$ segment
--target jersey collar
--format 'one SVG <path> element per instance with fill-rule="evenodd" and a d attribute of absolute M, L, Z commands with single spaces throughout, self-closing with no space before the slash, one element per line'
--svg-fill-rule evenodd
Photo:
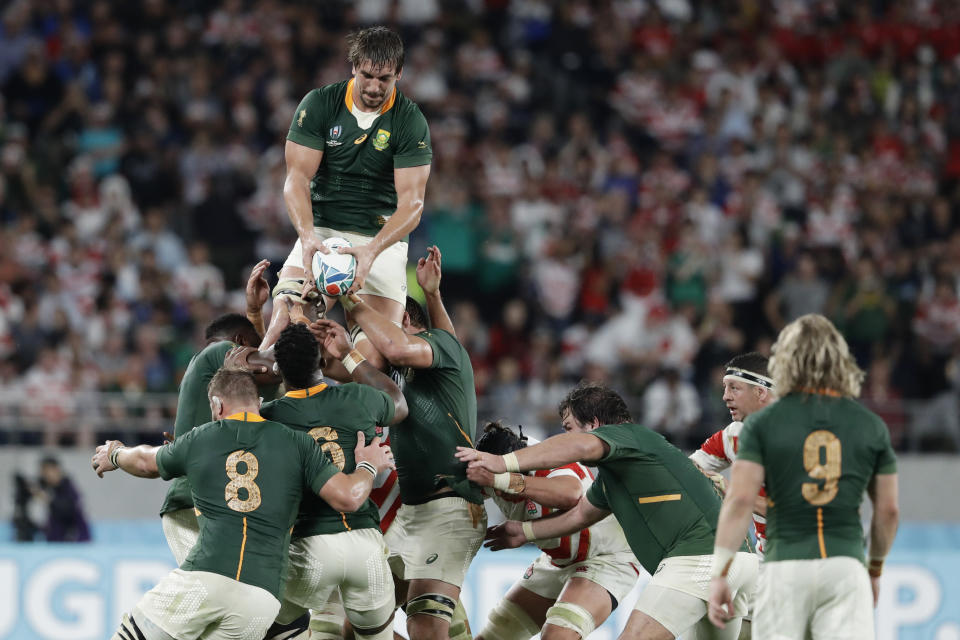
<path fill-rule="evenodd" d="M 230 415 L 224 418 L 226 420 L 233 420 L 253 422 L 262 422 L 266 420 L 259 415 L 255 413 L 245 412 L 239 412 Z"/>
<path fill-rule="evenodd" d="M 351 79 L 348 83 L 345 96 L 345 102 L 347 109 L 351 111 L 355 105 L 353 99 L 353 89 L 355 80 Z M 391 95 L 378 112 L 380 116 L 390 110 L 394 105 L 396 99 L 397 91 L 395 86 L 391 94 Z"/>
<path fill-rule="evenodd" d="M 305 389 L 301 389 L 290 391 L 285 394 L 285 397 L 298 398 L 304 398 L 309 397 L 321 392 L 326 389 L 328 385 L 322 383 Z"/>

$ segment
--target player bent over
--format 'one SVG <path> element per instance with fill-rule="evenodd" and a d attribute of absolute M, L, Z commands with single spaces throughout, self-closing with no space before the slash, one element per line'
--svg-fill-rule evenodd
<path fill-rule="evenodd" d="M 884 421 L 857 402 L 863 377 L 844 339 L 827 318 L 809 313 L 784 327 L 773 346 L 769 366 L 780 400 L 745 419 L 739 451 L 719 520 L 710 597 L 710 619 L 723 627 L 730 598 L 729 578 L 722 571 L 747 526 L 756 491 L 764 484 L 768 495 L 769 521 L 765 558 L 761 568 L 753 626 L 755 637 L 780 639 L 825 638 L 869 639 L 874 637 L 872 604 L 876 606 L 883 560 L 892 545 L 898 522 L 898 489 L 895 457 Z M 874 505 L 870 536 L 869 561 L 865 567 L 859 509 L 866 490 Z"/>
<path fill-rule="evenodd" d="M 541 540 L 535 542 L 543 551 L 491 613 L 485 626 L 478 636 L 478 640 L 526 640 L 540 632 L 542 640 L 587 638 L 591 632 L 605 620 L 632 588 L 639 574 L 635 559 L 615 518 L 611 515 L 589 528 L 557 539 Z M 532 474 L 494 474 L 480 468 L 468 469 L 468 478 L 480 485 L 496 489 L 494 501 L 509 520 L 529 521 L 574 507 L 593 482 L 591 471 L 577 461 L 557 468 L 537 471 Z M 477 444 L 477 450 L 499 455 L 507 454 L 527 446 L 527 441 L 499 423 L 487 425 Z"/>
<path fill-rule="evenodd" d="M 317 250 L 327 252 L 321 241 L 334 236 L 345 237 L 353 246 L 340 251 L 356 256 L 356 276 L 350 293 L 359 293 L 368 304 L 397 324 L 402 320 L 406 296 L 407 235 L 420 223 L 432 156 L 429 127 L 418 106 L 396 88 L 403 72 L 404 46 L 398 34 L 384 27 L 369 27 L 347 37 L 353 78 L 313 90 L 304 97 L 293 115 L 285 148 L 287 171 L 284 187 L 284 199 L 298 238 L 279 275 L 275 296 L 288 291 L 287 299 L 299 304 L 301 290 L 312 288 L 312 259 Z M 270 347 L 286 323 L 284 304 L 278 305 L 263 344 Z M 357 346 L 376 368 L 384 368 L 384 360 L 367 342 Z"/>
<path fill-rule="evenodd" d="M 394 590 L 387 561 L 387 549 L 380 531 L 378 509 L 369 499 L 354 513 L 344 513 L 309 494 L 302 502 L 293 533 L 283 607 L 277 621 L 281 624 L 291 623 L 310 609 L 322 610 L 337 589 L 348 619 L 358 637 L 379 640 L 392 638 L 392 623 L 395 607 Z M 320 349 L 314 336 L 304 325 L 293 323 L 282 331 L 274 349 L 274 356 L 287 389 L 286 395 L 261 407 L 264 416 L 310 436 L 340 470 L 351 472 L 357 467 L 353 454 L 354 443 L 364 434 L 369 440 L 376 437 L 379 426 L 399 422 L 407 416 L 407 404 L 397 385 L 384 374 L 371 366 L 354 348 L 343 328 L 327 332 L 324 346 L 327 354 L 342 360 L 356 382 L 333 386 L 324 385 L 319 365 Z"/>
<path fill-rule="evenodd" d="M 685 455 L 652 430 L 632 423 L 623 400 L 613 391 L 600 385 L 585 385 L 575 388 L 564 401 L 575 424 L 596 426 L 591 432 L 562 434 L 500 457 L 461 447 L 456 456 L 474 467 L 497 473 L 515 473 L 532 469 L 554 468 L 574 461 L 595 462 L 600 474 L 575 507 L 553 518 L 520 523 L 511 520 L 490 530 L 488 546 L 495 550 L 518 547 L 528 541 L 554 538 L 588 528 L 613 513 L 619 522 L 637 559 L 653 577 L 644 588 L 620 638 L 647 640 L 669 639 L 684 634 L 685 638 L 736 639 L 756 579 L 758 559 L 745 542 L 740 553 L 732 552 L 729 573 L 735 616 L 726 630 L 715 629 L 707 618 L 708 581 L 720 502 L 711 481 L 701 473 Z"/>
<path fill-rule="evenodd" d="M 403 503 L 391 525 L 386 537 L 392 571 L 401 583 L 399 594 L 405 595 L 408 632 L 412 640 L 447 639 L 468 567 L 480 547 L 487 524 L 482 492 L 466 478 L 466 466 L 453 458 L 458 445 L 472 446 L 476 428 L 476 398 L 472 366 L 467 353 L 456 337 L 438 291 L 441 277 L 440 253 L 433 247 L 428 257 L 418 262 L 417 279 L 425 293 L 433 328 L 428 328 L 428 318 L 417 301 L 408 299 L 401 328 L 357 296 L 340 298 L 373 345 L 393 365 L 401 369 L 404 394 L 410 411 L 406 419 L 391 429 L 391 446 L 397 459 L 399 491 Z"/>
<path fill-rule="evenodd" d="M 334 508 L 350 512 L 360 507 L 367 498 L 377 471 L 391 467 L 391 453 L 375 438 L 368 447 L 360 436 L 354 456 L 361 461 L 353 474 L 342 474 L 307 434 L 296 432 L 260 417 L 258 392 L 251 374 L 222 368 L 212 379 L 209 388 L 209 402 L 213 420 L 160 447 L 142 445 L 130 449 L 113 440 L 98 447 L 91 463 L 98 475 L 119 468 L 135 476 L 168 479 L 185 475 L 191 482 L 200 524 L 200 538 L 184 562 L 146 594 L 122 622 L 113 639 L 179 640 L 210 639 L 260 640 L 280 609 L 279 597 L 292 527 L 304 488 L 319 495 Z"/>

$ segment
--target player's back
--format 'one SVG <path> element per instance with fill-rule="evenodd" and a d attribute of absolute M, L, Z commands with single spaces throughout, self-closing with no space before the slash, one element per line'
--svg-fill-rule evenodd
<path fill-rule="evenodd" d="M 363 431 L 367 444 L 377 436 L 379 427 L 392 421 L 394 413 L 393 401 L 388 394 L 372 387 L 355 383 L 332 386 L 322 384 L 306 389 L 291 391 L 281 398 L 263 405 L 261 411 L 263 416 L 310 436 L 338 469 L 350 474 L 356 467 L 354 452 L 357 442 L 357 433 Z M 337 512 L 318 496 L 309 493 L 303 498 L 294 530 L 294 537 L 305 537 L 379 526 L 379 514 L 376 506 L 369 498 L 360 509 L 352 513 Z"/>
<path fill-rule="evenodd" d="M 867 486 L 874 474 L 885 472 L 894 461 L 887 428 L 881 419 L 853 399 L 820 393 L 792 393 L 746 419 L 740 455 L 742 459 L 761 461 L 765 469 L 765 484 L 768 497 L 766 559 L 770 561 L 823 558 L 837 556 L 863 557 L 863 537 L 859 509 Z M 761 460 L 756 460 L 756 446 Z"/>
<path fill-rule="evenodd" d="M 200 539 L 180 568 L 185 570 L 208 571 L 265 589 L 278 596 L 292 526 L 303 492 L 319 489 L 336 471 L 306 434 L 294 432 L 278 423 L 267 421 L 255 414 L 242 413 L 197 427 L 160 450 L 157 461 L 162 478 L 184 475 L 191 481 L 200 527 Z"/>
<path fill-rule="evenodd" d="M 457 446 L 473 446 L 476 427 L 476 399 L 473 369 L 466 351 L 453 335 L 443 330 L 433 329 L 415 334 L 430 344 L 434 355 L 433 365 L 429 368 L 405 370 L 404 394 L 409 410 L 408 417 L 391 431 L 392 447 L 395 454 L 401 494 L 404 504 L 417 504 L 445 485 L 470 502 L 482 505 L 483 495 L 466 478 L 466 465 L 454 459 Z"/>

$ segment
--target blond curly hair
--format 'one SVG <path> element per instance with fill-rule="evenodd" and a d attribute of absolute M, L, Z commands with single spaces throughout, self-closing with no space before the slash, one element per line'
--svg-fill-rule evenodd
<path fill-rule="evenodd" d="M 798 318 L 783 328 L 771 349 L 769 369 L 777 395 L 782 396 L 799 391 L 834 392 L 844 396 L 857 398 L 860 394 L 865 374 L 858 366 L 843 336 L 827 318 L 819 314 L 808 314 Z"/>

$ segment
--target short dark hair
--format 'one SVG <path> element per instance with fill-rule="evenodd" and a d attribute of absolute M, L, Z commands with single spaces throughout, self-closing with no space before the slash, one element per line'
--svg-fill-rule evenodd
<path fill-rule="evenodd" d="M 565 396 L 558 406 L 558 412 L 561 418 L 569 411 L 576 420 L 584 424 L 591 422 L 594 418 L 598 419 L 601 425 L 612 424 L 619 424 L 631 422 L 632 418 L 622 397 L 614 391 L 602 383 L 584 381 L 579 384 Z"/>
<path fill-rule="evenodd" d="M 282 376 L 288 387 L 294 387 L 298 389 L 308 388 L 313 384 L 314 376 L 318 366 L 319 346 L 315 338 L 305 325 L 298 323 L 290 323 L 281 333 L 275 345 L 274 354 L 276 362 Z"/>
<path fill-rule="evenodd" d="M 208 324 L 205 330 L 205 340 L 210 341 L 216 339 L 231 340 L 239 334 L 246 334 L 245 337 L 251 342 L 249 346 L 259 346 L 260 337 L 251 321 L 245 316 L 238 313 L 229 313 L 219 316 Z"/>
<path fill-rule="evenodd" d="M 768 358 L 757 352 L 750 352 L 738 355 L 734 357 L 725 365 L 725 369 L 734 368 L 739 369 L 766 377 L 769 377 L 768 368 Z"/>
<path fill-rule="evenodd" d="M 476 444 L 476 450 L 501 455 L 527 447 L 527 438 L 522 435 L 522 427 L 519 435 L 499 421 L 488 423 L 484 428 Z"/>
<path fill-rule="evenodd" d="M 407 296 L 405 309 L 410 317 L 410 321 L 413 326 L 418 328 L 427 329 L 430 327 L 428 317 L 426 312 L 420 303 L 412 297 Z"/>
<path fill-rule="evenodd" d="M 221 367 L 214 375 L 208 386 L 208 397 L 216 396 L 225 399 L 236 401 L 254 403 L 258 398 L 258 390 L 252 374 L 246 371 Z"/>
<path fill-rule="evenodd" d="M 348 61 L 355 67 L 359 68 L 365 60 L 369 60 L 375 68 L 382 68 L 392 66 L 395 72 L 399 73 L 403 67 L 405 54 L 402 40 L 396 32 L 383 26 L 376 26 L 363 29 L 349 34 L 346 40 L 348 47 Z"/>

